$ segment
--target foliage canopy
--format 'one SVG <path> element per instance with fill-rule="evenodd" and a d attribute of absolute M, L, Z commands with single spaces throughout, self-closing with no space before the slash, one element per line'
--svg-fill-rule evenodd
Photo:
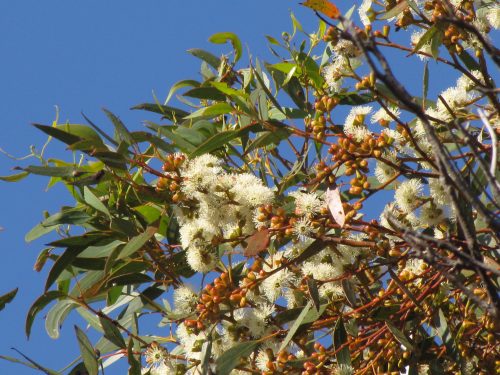
<path fill-rule="evenodd" d="M 230 44 L 232 52 L 219 56 L 197 48 L 188 51 L 201 60 L 201 81 L 189 79 L 174 84 L 164 103 L 145 103 L 132 108 L 157 113 L 159 122 L 146 122 L 146 130 L 130 131 L 116 115 L 104 110 L 114 129 L 112 136 L 86 117 L 86 124 L 34 125 L 53 139 L 65 144 L 78 162 L 58 160 L 37 154 L 40 164 L 18 167 L 20 173 L 1 179 L 14 182 L 33 174 L 49 177 L 49 185 L 64 184 L 76 203 L 46 217 L 25 236 L 28 242 L 55 231 L 60 237 L 40 252 L 35 269 L 49 268 L 43 294 L 34 302 L 25 319 L 27 336 L 38 314 L 48 308 L 45 324 L 49 337 L 56 338 L 66 317 L 75 310 L 103 337 L 93 344 L 82 328 L 74 327 L 82 359 L 70 372 L 96 375 L 118 359 L 129 361 L 129 374 L 299 374 L 398 374 L 493 373 L 500 370 L 497 342 L 500 309 L 498 236 L 500 225 L 497 139 L 500 125 L 498 91 L 491 72 L 500 66 L 500 55 L 487 34 L 499 25 L 499 5 L 485 1 L 364 1 L 358 9 L 363 28 L 352 22 L 354 7 L 344 15 L 328 1 L 308 1 L 304 4 L 318 12 L 319 30 L 309 35 L 292 14 L 293 32 L 267 38 L 276 61 L 267 63 L 255 59 L 242 64 L 242 42 L 228 31 L 209 37 L 214 44 Z M 406 63 L 384 55 L 403 53 L 422 61 L 421 96 L 410 95 L 405 84 L 395 77 L 390 65 Z M 457 75 L 457 84 L 432 97 L 431 62 L 439 71 Z M 160 329 L 145 335 L 139 328 L 143 317 L 157 316 Z M 15 296 L 14 290 L 0 298 L 0 309 Z M 57 374 L 28 359 L 27 365 L 50 374 Z M 169 105 L 175 94 L 184 108 Z"/>

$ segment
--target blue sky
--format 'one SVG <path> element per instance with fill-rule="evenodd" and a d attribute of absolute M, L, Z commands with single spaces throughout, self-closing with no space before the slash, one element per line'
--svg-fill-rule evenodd
<path fill-rule="evenodd" d="M 197 77 L 200 61 L 185 52 L 188 48 L 203 48 L 219 53 L 224 47 L 209 45 L 207 38 L 216 32 L 231 31 L 239 35 L 255 56 L 270 58 L 264 35 L 280 36 L 281 31 L 291 31 L 290 10 L 294 11 L 308 32 L 316 31 L 317 22 L 313 13 L 300 7 L 297 1 L 274 0 L 230 1 L 215 0 L 208 2 L 189 0 L 182 1 L 154 0 L 140 2 L 131 0 L 109 1 L 18 0 L 0 3 L 0 53 L 2 60 L 0 67 L 0 148 L 13 155 L 20 156 L 28 154 L 30 145 L 41 147 L 46 138 L 29 124 L 33 122 L 50 124 L 54 118 L 56 104 L 60 109 L 60 122 L 83 123 L 82 111 L 97 124 L 108 124 L 100 109 L 104 106 L 119 115 L 130 128 L 139 129 L 146 114 L 128 110 L 135 104 L 152 101 L 152 91 L 163 101 L 172 84 L 182 79 Z M 0 183 L 0 226 L 4 228 L 0 235 L 2 258 L 0 265 L 0 295 L 19 286 L 19 296 L 0 313 L 0 354 L 17 356 L 10 348 L 15 347 L 50 368 L 60 369 L 78 354 L 78 350 L 72 324 L 81 320 L 68 319 L 59 340 L 52 340 L 46 335 L 41 314 L 35 322 L 31 339 L 27 341 L 24 334 L 24 319 L 29 306 L 42 291 L 46 273 L 33 272 L 33 264 L 46 239 L 29 244 L 24 242 L 24 234 L 41 220 L 43 210 L 56 211 L 63 205 L 72 203 L 60 186 L 45 192 L 46 179 L 32 176 L 18 184 Z M 0 374 L 34 374 L 32 370 L 0 360 Z M 421 82 L 421 70 L 412 70 L 412 64 L 397 68 L 412 83 Z M 25 164 L 0 155 L 0 175 L 9 175 L 13 166 Z M 60 153 L 62 149 L 51 144 L 48 153 Z M 117 367 L 108 373 L 119 373 Z M 345 10 L 351 3 L 340 6 Z"/>

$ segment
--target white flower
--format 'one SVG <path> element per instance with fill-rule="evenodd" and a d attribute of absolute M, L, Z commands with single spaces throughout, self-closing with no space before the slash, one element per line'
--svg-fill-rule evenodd
<path fill-rule="evenodd" d="M 427 30 L 423 29 L 423 30 L 416 31 L 412 33 L 411 38 L 411 42 L 414 46 L 417 45 L 422 36 L 426 33 Z M 430 42 L 427 42 L 420 47 L 419 52 L 422 52 L 428 54 L 432 54 Z M 420 54 L 417 53 L 418 57 L 423 61 L 424 61 L 430 58 L 429 57 L 424 55 Z"/>
<path fill-rule="evenodd" d="M 253 175 L 248 173 L 239 174 L 233 175 L 234 179 L 234 184 L 231 191 L 235 196 L 235 200 L 241 204 L 248 206 L 250 208 L 254 208 L 265 204 L 269 204 L 273 201 L 274 193 L 271 189 L 265 186 L 260 179 Z"/>
<path fill-rule="evenodd" d="M 392 139 L 393 141 L 392 145 L 396 148 L 398 148 L 406 141 L 404 137 L 398 131 L 391 129 L 387 128 L 382 130 L 382 134 L 383 134 L 387 137 Z M 397 161 L 397 159 L 396 155 L 391 155 L 391 160 L 396 161 Z M 384 153 L 385 156 L 388 153 Z"/>
<path fill-rule="evenodd" d="M 234 318 L 239 325 L 247 327 L 249 329 L 249 333 L 255 338 L 259 338 L 265 334 L 268 324 L 267 318 L 274 312 L 274 305 L 267 304 L 263 304 L 255 308 L 245 308 L 239 309 L 234 311 Z"/>
<path fill-rule="evenodd" d="M 274 302 L 278 297 L 282 296 L 286 292 L 286 288 L 294 285 L 296 281 L 296 277 L 289 270 L 285 268 L 275 273 L 270 276 L 265 278 L 261 285 L 259 289 L 265 296 L 270 302 Z M 263 269 L 265 272 L 269 272 L 279 267 L 283 258 L 283 252 L 279 252 L 274 254 L 272 258 L 269 258 L 265 261 L 272 264 L 272 268 L 267 264 L 264 265 Z"/>
<path fill-rule="evenodd" d="M 352 366 L 343 364 L 340 364 L 334 368 L 333 374 L 336 375 L 350 375 L 354 374 L 354 370 Z"/>
<path fill-rule="evenodd" d="M 293 232 L 299 239 L 304 240 L 311 237 L 314 232 L 314 229 L 310 220 L 306 217 L 302 217 L 295 222 L 293 226 Z"/>
<path fill-rule="evenodd" d="M 295 191 L 288 194 L 295 199 L 296 211 L 297 215 L 312 216 L 319 213 L 323 204 L 322 200 L 321 200 L 316 192 L 312 192 L 310 193 L 298 191 Z"/>
<path fill-rule="evenodd" d="M 338 72 L 338 66 L 334 63 L 333 63 L 326 65 L 322 70 L 322 74 L 325 80 L 325 81 L 329 88 L 332 93 L 336 93 L 340 91 L 342 84 L 343 81 L 341 76 Z"/>
<path fill-rule="evenodd" d="M 486 13 L 486 18 L 490 26 L 495 29 L 499 29 L 500 27 L 500 5 L 497 3 L 493 3 L 493 5 L 487 8 Z"/>
<path fill-rule="evenodd" d="M 476 86 L 476 83 L 470 79 L 467 75 L 462 75 L 457 81 L 457 87 L 463 90 L 470 90 Z M 482 84 L 484 84 L 484 78 L 481 72 L 477 70 L 474 70 L 469 73 L 474 77 L 474 78 Z"/>
<path fill-rule="evenodd" d="M 379 123 L 383 122 L 383 123 L 387 124 L 395 120 L 393 118 L 386 109 L 382 107 L 376 112 L 372 115 L 371 119 L 371 123 Z M 399 118 L 399 117 L 401 113 L 399 109 L 400 108 L 393 107 L 388 109 L 390 110 L 389 111 L 394 117 Z"/>
<path fill-rule="evenodd" d="M 215 226 L 214 226 L 208 221 L 203 218 L 199 218 L 188 222 L 181 226 L 179 231 L 181 240 L 181 244 L 184 249 L 188 249 L 190 247 L 201 247 L 206 246 L 207 242 L 209 244 L 212 239 L 220 233 Z"/>
<path fill-rule="evenodd" d="M 221 163 L 223 162 L 210 154 L 206 154 L 187 161 L 183 166 L 181 170 L 181 174 L 184 179 L 181 185 L 181 188 L 184 193 L 189 196 L 195 196 L 197 192 L 201 192 L 205 193 L 209 191 L 211 187 L 215 184 L 218 174 L 222 172 Z"/>
<path fill-rule="evenodd" d="M 430 194 L 433 199 L 434 202 L 438 204 L 445 205 L 450 203 L 450 198 L 447 192 L 444 184 L 440 179 L 436 178 L 430 178 L 429 181 Z"/>
<path fill-rule="evenodd" d="M 366 135 L 370 135 L 371 133 L 364 124 L 365 118 L 372 110 L 372 106 L 354 106 L 346 118 L 344 125 L 344 133 L 349 136 L 351 136 L 357 141 L 362 141 Z"/>
<path fill-rule="evenodd" d="M 413 259 L 408 260 L 406 263 L 404 270 L 408 271 L 411 274 L 417 276 L 421 274 L 425 269 L 425 262 L 421 259 L 411 258 Z"/>
<path fill-rule="evenodd" d="M 451 110 L 457 110 L 466 107 L 473 100 L 475 96 L 469 93 L 462 87 L 451 87 L 441 93 L 441 96 L 445 101 Z M 440 99 L 437 104 L 437 109 L 443 111 L 449 111 Z"/>
<path fill-rule="evenodd" d="M 192 313 L 195 309 L 198 301 L 198 297 L 188 286 L 182 285 L 174 290 L 173 296 L 176 312 L 182 314 L 188 314 Z"/>
<path fill-rule="evenodd" d="M 217 266 L 218 259 L 217 255 L 210 249 L 201 248 L 195 247 L 189 247 L 187 250 L 187 261 L 190 267 L 196 272 L 207 273 L 211 271 Z"/>
<path fill-rule="evenodd" d="M 412 179 L 402 182 L 397 188 L 395 192 L 395 199 L 396 203 L 401 210 L 407 213 L 411 212 L 416 208 L 419 201 L 418 199 L 422 191 L 422 182 L 418 179 Z"/>
<path fill-rule="evenodd" d="M 155 342 L 154 342 L 149 345 L 144 354 L 145 354 L 145 359 L 148 364 L 155 367 L 160 365 L 164 363 L 168 358 L 168 353 L 166 349 L 157 343 Z"/>
<path fill-rule="evenodd" d="M 421 207 L 419 221 L 421 225 L 428 226 L 432 226 L 438 224 L 443 221 L 445 217 L 444 214 L 443 208 L 431 203 L 427 203 Z"/>
<path fill-rule="evenodd" d="M 372 2 L 371 0 L 363 0 L 363 2 L 362 3 L 358 9 L 358 13 L 361 21 L 365 27 L 371 25 L 371 21 L 368 15 L 368 11 L 369 12 L 371 8 Z"/>
<path fill-rule="evenodd" d="M 301 270 L 304 276 L 308 276 L 313 278 L 319 281 L 323 281 L 331 279 L 338 277 L 343 273 L 341 263 L 339 268 L 327 263 L 305 262 L 302 265 Z M 336 282 L 329 281 L 319 286 L 318 291 L 321 297 L 331 297 L 335 298 L 339 297 L 343 295 L 343 291 L 340 285 Z"/>
<path fill-rule="evenodd" d="M 350 58 L 360 56 L 361 52 L 354 44 L 354 43 L 350 41 L 345 39 L 340 39 L 332 48 L 332 50 L 338 55 Z"/>
<path fill-rule="evenodd" d="M 393 168 L 389 165 L 383 162 L 377 160 L 375 170 L 374 172 L 377 179 L 382 184 L 390 180 L 394 176 L 396 172 L 394 168 Z"/>
<path fill-rule="evenodd" d="M 158 375 L 175 375 L 177 372 L 177 370 L 173 364 L 168 361 L 164 363 L 162 363 L 158 366 L 149 367 L 141 369 L 141 374 Z"/>
<path fill-rule="evenodd" d="M 271 370 L 267 367 L 267 363 L 277 354 L 279 347 L 278 343 L 271 341 L 272 342 L 266 341 L 259 350 L 257 355 L 256 362 L 257 367 L 262 371 L 267 371 Z M 270 358 L 269 353 L 273 356 Z"/>

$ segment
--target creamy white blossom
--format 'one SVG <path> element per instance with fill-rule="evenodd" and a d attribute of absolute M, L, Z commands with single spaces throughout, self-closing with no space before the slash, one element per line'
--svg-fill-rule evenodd
<path fill-rule="evenodd" d="M 198 296 L 189 287 L 185 285 L 180 286 L 174 290 L 173 296 L 175 308 L 177 313 L 184 314 L 189 314 L 195 311 L 196 305 L 198 301 Z"/>
<path fill-rule="evenodd" d="M 386 109 L 382 107 L 374 113 L 371 117 L 371 122 L 374 123 L 384 122 L 389 123 L 395 120 L 393 117 L 399 118 L 401 112 L 398 107 L 393 107 L 389 108 L 389 113 Z M 391 114 L 394 116 L 392 116 L 389 114 Z"/>
<path fill-rule="evenodd" d="M 424 29 L 419 29 L 419 30 L 412 33 L 411 38 L 411 42 L 414 46 L 418 44 L 419 41 L 426 32 L 426 30 Z M 430 42 L 427 42 L 421 46 L 418 52 L 422 52 L 428 54 L 432 54 Z M 424 61 L 430 58 L 429 57 L 425 55 L 416 53 L 418 54 L 416 55 L 423 61 Z"/>
<path fill-rule="evenodd" d="M 358 14 L 360 18 L 361 21 L 365 27 L 371 25 L 371 21 L 368 15 L 372 5 L 372 0 L 363 0 L 363 1 L 359 8 L 358 9 Z"/>
<path fill-rule="evenodd" d="M 192 247 L 187 248 L 187 261 L 189 265 L 194 271 L 202 273 L 206 273 L 212 271 L 216 266 L 218 261 L 218 257 L 215 253 L 215 249 L 204 248 Z"/>
<path fill-rule="evenodd" d="M 423 187 L 420 179 L 410 179 L 403 182 L 398 186 L 395 192 L 395 200 L 398 207 L 404 212 L 408 213 L 414 210 L 419 202 L 419 198 L 422 192 Z"/>
<path fill-rule="evenodd" d="M 315 192 L 307 192 L 295 191 L 288 194 L 295 199 L 296 211 L 297 214 L 302 215 L 311 216 L 319 213 L 324 202 L 320 199 L 319 195 Z"/>
<path fill-rule="evenodd" d="M 369 106 L 354 106 L 351 110 L 346 119 L 344 123 L 344 132 L 345 134 L 353 137 L 356 141 L 361 141 L 366 135 L 370 135 L 371 133 L 365 125 L 364 122 L 367 115 L 371 113 L 373 107 Z"/>

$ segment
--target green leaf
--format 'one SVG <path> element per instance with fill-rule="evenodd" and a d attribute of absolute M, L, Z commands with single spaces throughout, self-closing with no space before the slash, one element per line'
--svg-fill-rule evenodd
<path fill-rule="evenodd" d="M 190 49 L 186 51 L 196 57 L 204 61 L 217 70 L 221 64 L 221 60 L 217 57 L 211 53 L 201 49 Z M 169 94 L 169 98 L 171 96 L 170 92 Z"/>
<path fill-rule="evenodd" d="M 27 365 L 29 367 L 35 368 L 39 370 L 48 375 L 61 375 L 59 372 L 49 369 L 39 364 L 35 361 L 25 355 L 21 352 L 15 348 L 11 348 L 15 351 L 28 361 L 32 366 L 26 364 L 21 361 L 15 360 L 14 362 Z M 10 358 L 11 357 L 1 357 L 5 359 Z"/>
<path fill-rule="evenodd" d="M 170 120 L 174 120 L 174 118 L 182 118 L 188 115 L 189 113 L 183 110 L 173 107 L 165 105 L 162 105 L 154 103 L 143 103 L 130 108 L 133 110 L 143 110 L 156 113 L 163 115 Z"/>
<path fill-rule="evenodd" d="M 144 246 L 157 231 L 159 229 L 156 227 L 150 226 L 146 228 L 145 232 L 138 235 L 132 238 L 123 248 L 118 255 L 117 259 L 123 259 L 133 254 Z"/>
<path fill-rule="evenodd" d="M 393 323 L 389 321 L 386 321 L 385 323 L 387 327 L 399 343 L 403 345 L 406 349 L 404 350 L 413 351 L 413 346 L 409 340 L 406 336 L 402 331 L 395 327 Z"/>
<path fill-rule="evenodd" d="M 23 179 L 29 175 L 29 173 L 27 172 L 22 172 L 20 173 L 8 176 L 0 176 L 0 180 L 2 181 L 11 182 L 17 182 Z"/>
<path fill-rule="evenodd" d="M 128 344 L 127 349 L 127 354 L 128 362 L 130 366 L 128 371 L 128 375 L 141 375 L 141 365 L 134 354 L 134 339 L 131 337 Z"/>
<path fill-rule="evenodd" d="M 269 90 L 264 81 L 264 80 L 256 69 L 252 67 L 252 73 L 256 78 L 259 84 L 259 87 L 262 89 L 273 104 L 280 112 L 284 112 L 281 106 L 277 100 L 274 96 Z"/>
<path fill-rule="evenodd" d="M 429 81 L 429 74 L 428 61 L 426 61 L 424 66 L 423 81 L 423 94 L 422 99 L 424 104 L 428 95 Z"/>
<path fill-rule="evenodd" d="M 147 283 L 153 281 L 151 277 L 145 274 L 139 273 L 129 273 L 110 278 L 106 283 L 107 287 L 122 286 L 140 284 Z"/>
<path fill-rule="evenodd" d="M 187 91 L 182 95 L 185 96 L 200 99 L 212 100 L 217 101 L 224 101 L 227 97 L 216 88 L 212 87 L 197 87 Z"/>
<path fill-rule="evenodd" d="M 63 322 L 70 312 L 75 308 L 79 306 L 77 303 L 69 299 L 64 299 L 57 302 L 49 311 L 46 317 L 45 322 L 45 328 L 48 335 L 53 339 L 59 338 L 60 328 Z"/>
<path fill-rule="evenodd" d="M 0 311 L 4 309 L 6 305 L 7 304 L 11 302 L 15 297 L 18 291 L 18 288 L 15 288 L 15 289 L 1 296 L 0 297 Z"/>
<path fill-rule="evenodd" d="M 104 337 L 113 343 L 120 348 L 126 348 L 127 346 L 124 339 L 116 325 L 112 322 L 100 315 L 99 318 L 100 323 L 104 331 Z"/>
<path fill-rule="evenodd" d="M 435 25 L 430 28 L 421 36 L 419 40 L 416 44 L 411 54 L 413 54 L 419 51 L 425 44 L 430 43 L 431 40 L 438 30 L 437 25 L 436 27 Z"/>
<path fill-rule="evenodd" d="M 35 301 L 30 308 L 27 315 L 25 325 L 25 331 L 28 338 L 29 338 L 31 332 L 31 328 L 35 318 L 38 313 L 46 307 L 49 303 L 58 298 L 64 297 L 66 295 L 62 292 L 58 291 L 50 291 L 45 293 L 36 300 Z"/>
<path fill-rule="evenodd" d="M 62 224 L 83 224 L 87 222 L 91 219 L 91 216 L 82 211 L 75 209 L 72 209 L 64 211 L 52 215 L 43 221 L 41 225 L 46 227 L 51 226 Z"/>
<path fill-rule="evenodd" d="M 99 367 L 97 357 L 95 352 L 88 338 L 84 332 L 79 328 L 76 325 L 74 326 L 82 358 L 89 375 L 98 375 Z"/>
<path fill-rule="evenodd" d="M 315 307 L 318 312 L 320 311 L 320 298 L 317 286 L 315 280 L 312 278 L 307 278 L 307 285 L 310 296 L 313 302 Z"/>
<path fill-rule="evenodd" d="M 255 349 L 259 345 L 259 341 L 248 341 L 237 344 L 228 350 L 223 353 L 216 361 L 216 374 L 221 375 L 229 375 L 234 368 L 238 365 L 240 358 L 244 357 L 248 357 Z"/>
<path fill-rule="evenodd" d="M 94 153 L 93 152 L 93 156 L 101 161 L 106 165 L 114 169 L 127 170 L 127 161 L 121 153 L 110 151 L 98 151 Z"/>
<path fill-rule="evenodd" d="M 212 352 L 212 338 L 210 337 L 207 342 L 203 344 L 200 360 L 201 362 L 201 375 L 209 375 L 211 374 L 210 367 L 210 359 Z"/>
<path fill-rule="evenodd" d="M 465 50 L 462 51 L 462 52 L 458 54 L 459 57 L 469 70 L 480 70 L 480 66 L 479 65 L 469 53 Z"/>
<path fill-rule="evenodd" d="M 111 215 L 108 209 L 96 195 L 86 186 L 84 188 L 84 199 L 86 203 L 90 206 L 103 213 L 110 217 Z"/>
<path fill-rule="evenodd" d="M 124 142 L 128 145 L 130 145 L 134 144 L 134 140 L 127 128 L 119 118 L 107 109 L 103 108 L 103 110 L 106 115 L 111 121 L 114 125 L 116 134 L 115 139 L 119 142 L 123 141 Z"/>
<path fill-rule="evenodd" d="M 444 312 L 440 308 L 434 316 L 433 320 L 434 326 L 434 330 L 439 337 L 445 345 L 448 353 L 453 359 L 460 363 L 460 355 L 456 345 L 455 340 L 449 328 Z"/>
<path fill-rule="evenodd" d="M 285 349 L 299 328 L 303 323 L 304 318 L 305 318 L 312 306 L 312 302 L 308 300 L 308 302 L 304 307 L 299 315 L 292 325 L 290 327 L 288 332 L 286 336 L 282 342 L 280 347 L 279 352 Z"/>
<path fill-rule="evenodd" d="M 209 39 L 209 41 L 216 44 L 223 44 L 229 41 L 230 41 L 232 45 L 235 52 L 234 62 L 235 61 L 236 62 L 241 58 L 242 54 L 242 47 L 241 42 L 237 36 L 233 33 L 229 32 L 222 32 L 212 35 Z"/>
<path fill-rule="evenodd" d="M 230 87 L 228 85 L 226 82 L 210 82 L 211 85 L 219 91 L 229 96 L 235 97 L 248 98 L 248 94 L 245 91 L 241 90 L 237 90 Z"/>
<path fill-rule="evenodd" d="M 439 54 L 439 47 L 441 46 L 443 37 L 444 35 L 442 28 L 438 27 L 438 28 L 431 41 L 431 53 L 434 59 L 437 59 Z"/>
<path fill-rule="evenodd" d="M 201 108 L 187 116 L 183 117 L 186 119 L 191 119 L 203 117 L 212 118 L 224 114 L 230 113 L 234 110 L 232 106 L 227 103 L 217 103 L 210 106 Z"/>
<path fill-rule="evenodd" d="M 76 135 L 72 134 L 69 133 L 65 131 L 52 126 L 43 125 L 39 124 L 33 124 L 34 126 L 48 135 L 53 137 L 69 145 L 70 145 L 77 142 L 82 140 L 82 138 Z"/>
<path fill-rule="evenodd" d="M 109 239 L 109 233 L 105 233 L 98 231 L 91 231 L 93 232 L 88 232 L 81 235 L 63 238 L 49 243 L 48 245 L 55 247 L 86 247 L 90 245 L 94 244 L 102 240 Z"/>
<path fill-rule="evenodd" d="M 30 242 L 54 230 L 58 227 L 56 226 L 45 226 L 40 223 L 33 228 L 26 234 L 25 239 L 26 242 Z"/>
<path fill-rule="evenodd" d="M 66 268 L 71 265 L 73 261 L 85 248 L 83 247 L 78 247 L 76 248 L 69 248 L 56 260 L 47 277 L 45 287 L 45 291 L 47 291 L 57 279 Z"/>
<path fill-rule="evenodd" d="M 84 172 L 75 167 L 61 167 L 39 166 L 29 166 L 24 168 L 18 167 L 13 168 L 17 170 L 22 170 L 29 173 L 37 175 L 47 176 L 54 177 L 73 177 L 77 174 Z"/>
<path fill-rule="evenodd" d="M 174 132 L 175 127 L 169 126 L 161 126 L 148 122 L 147 123 L 149 127 L 158 131 L 163 135 L 172 141 L 175 146 L 184 152 L 189 153 L 195 149 L 194 145 L 187 141 L 181 136 Z"/>
<path fill-rule="evenodd" d="M 337 362 L 342 365 L 350 366 L 351 362 L 350 353 L 347 345 L 340 350 L 338 349 L 347 342 L 347 333 L 342 318 L 339 318 L 336 323 L 334 328 L 333 335 L 333 339 L 334 347 L 337 352 L 336 356 L 337 358 Z"/>
<path fill-rule="evenodd" d="M 394 17 L 398 15 L 405 10 L 408 6 L 407 0 L 403 0 L 403 1 L 399 3 L 392 8 L 386 12 L 382 13 L 382 15 L 377 19 L 382 20 L 386 20 Z"/>
<path fill-rule="evenodd" d="M 351 307 L 357 306 L 356 305 L 356 298 L 355 291 L 351 280 L 343 279 L 341 282 L 342 287 L 347 301 Z"/>
<path fill-rule="evenodd" d="M 272 144 L 278 145 L 281 141 L 289 137 L 291 133 L 289 129 L 283 128 L 279 128 L 274 131 L 266 131 L 261 133 L 248 147 L 245 151 L 245 155 L 252 151 Z"/>
<path fill-rule="evenodd" d="M 0 355 L 0 359 L 1 359 L 14 363 L 20 364 L 27 367 L 34 369 L 38 369 L 40 368 L 36 366 L 29 362 L 25 362 L 13 357 L 8 356 Z"/>

